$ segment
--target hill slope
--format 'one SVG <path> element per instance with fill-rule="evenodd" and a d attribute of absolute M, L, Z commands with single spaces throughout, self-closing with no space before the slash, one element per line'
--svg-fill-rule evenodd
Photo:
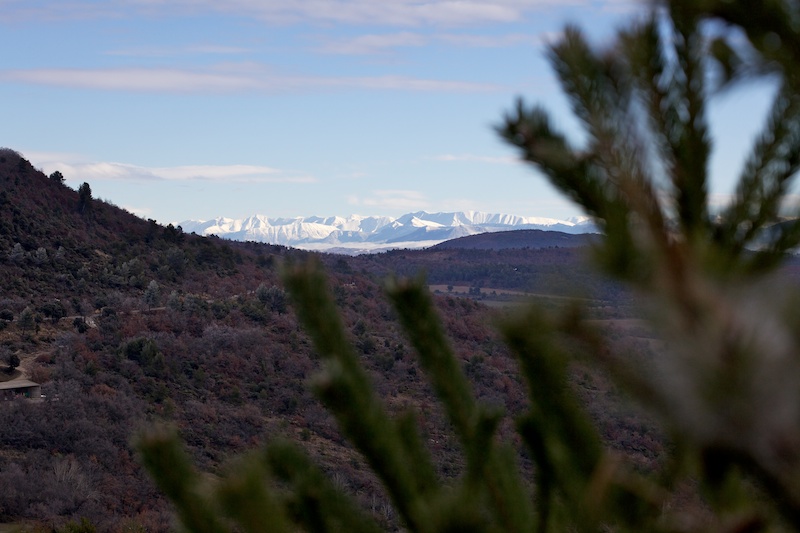
<path fill-rule="evenodd" d="M 271 257 L 287 253 L 286 248 L 266 246 L 254 247 L 184 234 L 179 228 L 161 226 L 152 221 L 147 221 L 104 201 L 90 198 L 82 202 L 78 192 L 36 170 L 20 154 L 4 148 L 0 153 L 0 279 L 4 289 L 4 298 L 39 303 L 43 300 L 57 298 L 65 301 L 92 300 L 111 291 L 126 297 L 139 296 L 151 281 L 156 281 L 166 291 L 182 288 L 211 295 L 218 294 L 217 289 L 227 290 L 232 282 L 240 283 L 247 279 L 263 279 L 263 272 L 257 268 L 256 261 L 269 262 Z"/>
<path fill-rule="evenodd" d="M 528 248 L 533 249 L 557 247 L 581 247 L 589 245 L 599 237 L 595 234 L 572 234 L 556 231 L 530 230 L 515 230 L 467 236 L 442 242 L 432 248 L 439 250 L 452 249 L 481 249 L 488 250 L 521 249 Z"/>

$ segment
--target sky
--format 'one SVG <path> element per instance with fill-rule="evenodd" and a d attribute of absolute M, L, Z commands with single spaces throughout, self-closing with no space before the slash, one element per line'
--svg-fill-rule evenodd
<path fill-rule="evenodd" d="M 594 43 L 605 43 L 618 28 L 645 9 L 634 0 L 64 0 L 0 0 L 0 103 L 0 146 L 15 149 L 47 174 L 59 169 L 73 189 L 88 181 L 95 196 L 162 224 L 223 217 L 238 218 L 259 214 L 271 217 L 372 215 L 395 216 L 414 211 L 476 211 L 564 219 L 583 214 L 549 186 L 533 168 L 517 161 L 517 153 L 492 130 L 518 97 L 547 106 L 559 127 L 579 138 L 579 130 L 545 58 L 546 43 L 556 40 L 567 22 L 582 26 Z M 721 97 L 710 110 L 716 150 L 712 164 L 712 192 L 720 202 L 730 193 L 737 170 L 769 104 L 768 87 L 753 86 Z"/>

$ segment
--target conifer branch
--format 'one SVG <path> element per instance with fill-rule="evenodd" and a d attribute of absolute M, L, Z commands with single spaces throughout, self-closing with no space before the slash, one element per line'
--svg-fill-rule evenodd
<path fill-rule="evenodd" d="M 336 418 L 342 431 L 364 455 L 367 461 L 385 485 L 397 509 L 410 529 L 417 531 L 428 531 L 428 499 L 433 495 L 424 493 L 421 489 L 429 489 L 429 481 L 434 470 L 428 457 L 422 458 L 417 448 L 410 453 L 402 445 L 409 440 L 400 438 L 398 427 L 387 414 L 380 399 L 376 396 L 367 376 L 351 346 L 346 340 L 340 319 L 319 265 L 311 263 L 288 268 L 284 277 L 298 314 L 312 338 L 317 351 L 326 364 L 323 374 L 317 378 L 315 387 L 320 398 Z M 413 458 L 414 469 L 408 468 Z"/>
<path fill-rule="evenodd" d="M 586 482 L 591 476 L 600 460 L 602 453 L 599 437 L 586 416 L 578 406 L 568 390 L 566 364 L 568 359 L 556 349 L 547 338 L 552 329 L 537 312 L 531 310 L 522 317 L 503 326 L 504 337 L 509 347 L 519 359 L 522 373 L 528 385 L 531 404 L 528 412 L 520 423 L 520 432 L 536 458 L 537 466 L 548 481 L 552 480 L 571 502 L 580 502 L 586 488 Z"/>
<path fill-rule="evenodd" d="M 800 33 L 797 29 L 800 18 L 800 4 L 795 0 L 739 0 L 735 1 L 719 0 L 658 0 L 656 4 L 665 4 L 695 16 L 721 20 L 742 30 L 747 36 L 748 42 L 760 53 L 761 69 L 759 74 L 779 72 L 795 93 L 800 87 L 800 75 L 797 68 L 800 63 Z"/>
<path fill-rule="evenodd" d="M 144 465 L 153 477 L 160 490 L 172 501 L 182 522 L 186 528 L 194 533 L 226 533 L 230 531 L 221 521 L 217 510 L 210 500 L 198 492 L 200 478 L 183 448 L 176 432 L 162 428 L 154 428 L 139 437 L 138 448 Z"/>
<path fill-rule="evenodd" d="M 229 466 L 225 475 L 215 487 L 214 493 L 224 513 L 238 524 L 245 533 L 280 533 L 293 531 L 283 507 L 269 483 L 269 473 L 260 454 L 253 453 L 239 459 Z"/>
<path fill-rule="evenodd" d="M 500 413 L 490 413 L 478 406 L 463 372 L 448 343 L 427 289 L 419 282 L 393 280 L 389 285 L 388 293 L 406 333 L 417 352 L 421 363 L 443 405 L 466 454 L 468 469 L 466 482 L 472 484 L 473 490 L 481 490 L 485 482 L 492 509 L 506 531 L 528 532 L 533 522 L 530 503 L 516 467 L 511 468 L 508 450 L 499 450 L 495 441 L 495 433 Z"/>
<path fill-rule="evenodd" d="M 291 492 L 284 502 L 285 507 L 292 513 L 292 520 L 309 531 L 345 531 L 355 533 L 378 533 L 382 531 L 372 518 L 367 515 L 343 492 L 335 487 L 323 472 L 301 451 L 293 444 L 281 440 L 268 444 L 264 454 L 264 458 L 274 476 L 289 485 Z M 264 520 L 264 524 L 272 522 Z"/>
<path fill-rule="evenodd" d="M 758 139 L 740 177 L 735 199 L 722 215 L 717 237 L 738 256 L 755 238 L 762 237 L 766 226 L 779 220 L 783 200 L 800 167 L 800 96 L 791 93 L 785 85 L 777 94 L 765 127 Z M 783 253 L 797 244 L 793 232 L 788 232 L 769 242 L 774 252 Z"/>
<path fill-rule="evenodd" d="M 705 42 L 697 20 L 690 15 L 673 7 L 672 16 L 674 31 L 672 38 L 676 59 L 676 68 L 672 75 L 673 81 L 679 91 L 677 104 L 681 107 L 674 114 L 680 121 L 679 134 L 671 146 L 675 163 L 671 177 L 675 191 L 678 218 L 687 237 L 692 238 L 696 235 L 707 239 L 708 218 L 707 204 L 708 163 L 711 149 L 705 112 L 706 105 L 705 80 L 707 69 L 703 59 Z"/>

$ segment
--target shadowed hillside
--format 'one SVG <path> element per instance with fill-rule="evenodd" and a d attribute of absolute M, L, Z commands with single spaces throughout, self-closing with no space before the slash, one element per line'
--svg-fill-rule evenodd
<path fill-rule="evenodd" d="M 144 220 L 103 200 L 92 198 L 89 185 L 84 183 L 88 193 L 83 195 L 65 185 L 56 177 L 48 177 L 32 167 L 28 161 L 12 150 L 4 149 L 0 154 L 0 263 L 0 281 L 4 286 L 4 298 L 23 299 L 32 304 L 55 296 L 63 300 L 92 300 L 111 291 L 126 297 L 140 296 L 151 281 L 156 281 L 167 293 L 174 289 L 206 293 L 210 296 L 230 290 L 230 285 L 241 285 L 245 279 L 263 279 L 265 270 L 258 267 L 273 263 L 275 257 L 288 252 L 284 247 L 263 245 L 257 247 L 184 234 L 181 229 Z"/>
<path fill-rule="evenodd" d="M 434 249 L 473 249 L 488 250 L 521 249 L 528 248 L 535 249 L 557 247 L 581 247 L 586 246 L 597 240 L 597 234 L 571 234 L 555 231 L 531 230 L 515 230 L 510 231 L 487 233 L 463 237 L 443 242 L 431 248 Z"/>

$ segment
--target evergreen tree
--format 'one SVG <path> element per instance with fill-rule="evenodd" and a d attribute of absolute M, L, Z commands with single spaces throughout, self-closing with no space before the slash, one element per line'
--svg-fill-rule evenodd
<path fill-rule="evenodd" d="M 275 286 L 269 286 L 269 287 L 262 283 L 259 286 L 256 291 L 256 295 L 259 300 L 268 310 L 281 314 L 285 313 L 287 309 L 287 296 L 284 290 Z"/>
<path fill-rule="evenodd" d="M 79 186 L 78 192 L 79 196 L 78 211 L 82 213 L 86 212 L 90 209 L 91 205 L 92 197 L 92 192 L 89 184 L 85 182 Z"/>
<path fill-rule="evenodd" d="M 144 295 L 144 301 L 147 307 L 148 311 L 154 307 L 158 306 L 160 302 L 160 289 L 159 285 L 155 280 L 151 280 L 146 289 Z"/>
<path fill-rule="evenodd" d="M 23 337 L 24 337 L 27 331 L 33 330 L 36 326 L 34 311 L 30 307 L 26 307 L 20 314 L 17 320 L 17 325 L 20 330 Z"/>
<path fill-rule="evenodd" d="M 6 361 L 8 365 L 9 373 L 15 369 L 19 366 L 21 362 L 19 356 L 14 353 L 10 353 L 8 356 Z"/>
<path fill-rule="evenodd" d="M 9 257 L 13 262 L 18 263 L 25 261 L 27 254 L 24 249 L 20 243 L 15 243 L 12 249 L 9 253 Z"/>

